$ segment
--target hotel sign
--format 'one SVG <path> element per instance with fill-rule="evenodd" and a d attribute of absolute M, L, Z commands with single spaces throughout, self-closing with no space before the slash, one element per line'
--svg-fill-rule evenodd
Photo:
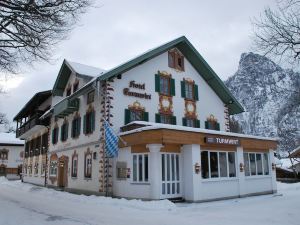
<path fill-rule="evenodd" d="M 205 143 L 209 144 L 213 144 L 228 145 L 239 146 L 240 144 L 240 140 L 236 138 L 219 137 L 205 137 L 204 139 Z"/>
<path fill-rule="evenodd" d="M 151 99 L 151 94 L 135 92 L 134 91 L 130 91 L 130 88 L 140 89 L 141 90 L 145 90 L 145 83 L 143 84 L 139 84 L 134 82 L 136 81 L 130 81 L 129 86 L 129 88 L 124 88 L 123 90 L 123 94 L 127 96 L 131 96 L 141 98 L 147 99 Z"/>

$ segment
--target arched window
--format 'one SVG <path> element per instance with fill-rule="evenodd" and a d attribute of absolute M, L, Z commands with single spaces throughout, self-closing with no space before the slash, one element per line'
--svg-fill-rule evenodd
<path fill-rule="evenodd" d="M 85 159 L 84 174 L 85 178 L 91 178 L 92 172 L 92 154 L 89 150 L 89 148 L 85 154 Z"/>
<path fill-rule="evenodd" d="M 72 164 L 71 177 L 76 178 L 77 178 L 78 164 L 78 154 L 76 154 L 76 150 L 72 156 Z"/>

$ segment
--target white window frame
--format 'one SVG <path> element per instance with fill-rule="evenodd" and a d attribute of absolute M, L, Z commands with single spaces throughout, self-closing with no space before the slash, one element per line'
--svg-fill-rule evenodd
<path fill-rule="evenodd" d="M 149 173 L 150 173 L 149 168 L 149 154 L 147 153 L 134 153 L 136 154 L 132 154 L 132 164 L 131 162 L 132 168 L 132 183 L 149 183 Z M 140 182 L 139 177 L 140 173 L 139 168 L 139 156 L 142 156 L 142 179 Z M 148 178 L 146 181 L 145 178 L 146 171 L 145 168 L 145 156 L 147 156 L 148 160 Z M 136 180 L 134 180 L 134 175 L 133 177 L 135 167 L 134 169 L 133 159 L 135 155 L 137 157 L 136 170 Z"/>
<path fill-rule="evenodd" d="M 203 181 L 216 180 L 223 180 L 232 179 L 236 179 L 238 178 L 237 167 L 237 155 L 236 151 L 227 151 L 209 150 L 202 150 L 201 152 L 207 151 L 208 153 L 208 178 L 203 178 L 201 173 L 201 178 Z M 217 152 L 218 158 L 218 177 L 211 177 L 211 172 L 210 157 L 210 153 L 212 152 Z M 220 158 L 219 153 L 223 153 L 221 152 L 226 153 L 227 171 L 227 177 L 221 177 L 220 168 Z M 230 177 L 229 174 L 229 160 L 228 153 L 234 153 L 235 159 L 235 175 L 234 177 Z M 202 171 L 201 172 L 202 174 Z"/>
<path fill-rule="evenodd" d="M 253 177 L 265 177 L 263 176 L 267 177 L 270 176 L 270 161 L 269 152 L 244 152 L 243 157 L 244 159 L 244 154 L 248 154 L 248 161 L 249 175 L 246 175 L 246 171 L 243 172 L 245 172 L 245 176 L 246 178 Z M 250 154 L 255 154 L 255 161 L 256 171 L 256 175 L 252 175 L 251 173 L 250 160 Z M 261 155 L 262 165 L 262 170 L 263 174 L 262 175 L 258 175 L 257 165 L 256 154 L 260 154 Z M 266 176 L 265 171 L 264 158 L 264 154 L 267 154 L 268 164 L 268 173 Z M 245 165 L 244 166 L 245 168 Z"/>
<path fill-rule="evenodd" d="M 52 177 L 56 177 L 57 175 L 57 161 L 55 160 L 56 161 L 51 161 L 50 163 L 49 176 Z"/>

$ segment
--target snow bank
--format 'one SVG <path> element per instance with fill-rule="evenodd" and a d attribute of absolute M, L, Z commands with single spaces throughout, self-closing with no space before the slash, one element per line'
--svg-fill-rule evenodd
<path fill-rule="evenodd" d="M 132 200 L 112 198 L 110 197 L 97 196 L 93 195 L 89 196 L 83 195 L 78 195 L 66 192 L 58 191 L 53 189 L 41 187 L 33 185 L 27 183 L 23 183 L 20 181 L 8 181 L 5 177 L 0 177 L 0 185 L 4 185 L 10 188 L 21 190 L 28 193 L 33 193 L 38 196 L 43 196 L 44 198 L 57 199 L 62 200 L 62 199 L 78 203 L 83 203 L 81 204 L 88 203 L 97 206 L 116 206 L 120 208 L 133 208 L 143 210 L 149 210 L 156 211 L 165 210 L 169 211 L 176 208 L 175 204 L 168 200 L 146 201 L 138 200 L 134 199 Z"/>

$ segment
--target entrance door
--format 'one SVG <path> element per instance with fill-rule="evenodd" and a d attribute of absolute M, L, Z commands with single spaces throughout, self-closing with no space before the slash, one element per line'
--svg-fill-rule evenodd
<path fill-rule="evenodd" d="M 64 156 L 63 155 L 60 159 L 59 157 L 58 163 L 59 161 L 58 168 L 58 178 L 57 183 L 58 187 L 66 187 L 67 185 L 67 175 L 68 161 L 68 157 Z"/>
<path fill-rule="evenodd" d="M 162 193 L 162 198 L 172 198 L 181 197 L 180 166 L 180 154 L 174 153 L 162 153 L 161 156 L 162 179 L 162 188 L 161 195 Z"/>
<path fill-rule="evenodd" d="M 0 176 L 6 176 L 6 167 L 3 165 L 1 165 L 0 168 Z"/>

